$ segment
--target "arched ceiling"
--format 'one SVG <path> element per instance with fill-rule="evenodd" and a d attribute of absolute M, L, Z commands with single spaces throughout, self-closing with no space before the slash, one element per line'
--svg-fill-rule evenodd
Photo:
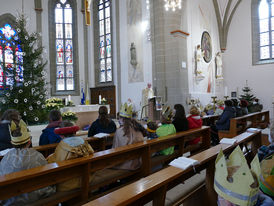
<path fill-rule="evenodd" d="M 215 8 L 215 11 L 219 29 L 220 44 L 220 48 L 223 53 L 226 49 L 227 40 L 227 36 L 230 24 L 234 14 L 238 6 L 242 0 L 212 0 Z"/>

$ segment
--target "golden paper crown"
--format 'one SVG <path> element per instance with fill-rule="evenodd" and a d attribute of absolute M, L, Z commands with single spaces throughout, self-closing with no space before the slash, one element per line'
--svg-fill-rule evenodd
<path fill-rule="evenodd" d="M 162 110 L 162 115 L 165 119 L 170 120 L 171 120 L 172 116 L 173 118 L 173 113 L 171 108 L 168 106 L 164 106 L 164 108 Z"/>
<path fill-rule="evenodd" d="M 21 136 L 16 136 L 16 137 L 12 135 L 12 132 L 16 130 L 17 128 L 18 130 L 18 128 L 14 121 L 11 121 L 10 132 L 11 139 L 11 143 L 14 145 L 21 145 L 27 143 L 29 141 L 30 141 L 31 136 L 28 130 L 26 123 L 22 120 L 20 120 L 19 125 Z"/>
<path fill-rule="evenodd" d="M 127 103 L 124 103 L 124 105 L 122 105 L 120 110 L 120 114 L 118 114 L 122 117 L 129 118 L 131 118 L 133 113 L 132 109 L 133 111 L 132 105 L 128 105 Z"/>
<path fill-rule="evenodd" d="M 214 189 L 220 196 L 234 204 L 245 206 L 252 206 L 256 204 L 257 200 L 259 186 L 258 181 L 260 174 L 260 165 L 259 160 L 257 154 L 254 158 L 251 163 L 251 170 L 249 167 L 242 151 L 239 146 L 231 153 L 227 162 L 222 150 L 218 154 L 215 164 L 215 170 Z M 256 181 L 253 181 L 255 177 Z M 235 170 L 232 172 L 230 171 Z"/>

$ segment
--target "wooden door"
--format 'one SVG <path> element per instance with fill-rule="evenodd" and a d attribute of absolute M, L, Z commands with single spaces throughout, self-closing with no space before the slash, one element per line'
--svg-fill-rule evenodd
<path fill-rule="evenodd" d="M 90 92 L 91 98 L 90 96 L 91 104 L 99 104 L 99 95 L 101 95 L 101 98 L 105 98 L 107 100 L 107 104 L 111 105 L 110 106 L 110 117 L 112 118 L 116 118 L 116 91 L 115 86 L 106 86 L 104 87 L 100 87 L 90 88 Z"/>

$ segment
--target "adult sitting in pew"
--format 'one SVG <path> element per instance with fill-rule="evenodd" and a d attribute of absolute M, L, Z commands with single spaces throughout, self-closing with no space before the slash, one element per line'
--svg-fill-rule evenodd
<path fill-rule="evenodd" d="M 218 130 L 229 130 L 230 126 L 230 120 L 231 118 L 235 118 L 236 114 L 235 108 L 233 108 L 233 105 L 231 100 L 226 100 L 225 102 L 225 106 L 224 110 L 219 119 L 216 123 L 216 125 L 211 126 L 211 139 L 212 145 L 216 145 L 219 144 Z"/>
<path fill-rule="evenodd" d="M 74 136 L 79 129 L 79 127 L 78 126 L 74 126 L 71 122 L 64 121 L 60 123 L 60 128 L 57 128 L 53 131 L 57 134 L 60 135 L 63 139 L 58 145 L 56 148 L 54 153 L 50 155 L 47 159 L 49 163 L 58 162 L 66 160 L 78 158 L 79 157 L 88 156 L 94 153 L 93 149 L 92 148 L 88 143 L 88 142 L 79 137 L 74 137 Z M 68 191 L 72 190 L 81 186 L 81 179 L 79 178 L 75 178 L 62 183 L 61 183 L 57 185 L 57 191 Z M 92 179 L 92 175 L 90 175 L 89 181 L 93 180 Z"/>
<path fill-rule="evenodd" d="M 120 114 L 120 120 L 122 124 L 122 126 L 118 129 L 117 130 L 114 136 L 113 142 L 113 146 L 111 147 L 115 148 L 135 143 L 139 142 L 144 141 L 144 137 L 141 129 L 140 128 L 140 124 L 134 119 L 132 119 L 132 105 L 128 106 L 127 102 L 121 107 Z M 136 160 L 131 160 L 115 167 L 117 169 L 134 170 L 140 167 L 141 163 L 139 159 L 134 159 Z"/>
<path fill-rule="evenodd" d="M 20 114 L 17 110 L 13 109 L 9 109 L 5 111 L 1 117 L 0 128 L 0 151 L 10 148 L 14 147 L 13 146 L 11 143 L 11 140 L 9 128 L 11 121 L 13 121 L 17 123 L 18 124 L 20 120 L 21 119 Z"/>
<path fill-rule="evenodd" d="M 188 121 L 185 114 L 185 110 L 183 106 L 184 105 L 179 104 L 175 104 L 174 107 L 175 113 L 172 123 L 175 127 L 177 132 L 184 131 L 188 130 L 189 129 L 188 125 Z"/>
<path fill-rule="evenodd" d="M 108 110 L 106 106 L 100 106 L 99 111 L 98 110 L 99 115 L 98 119 L 92 123 L 89 129 L 88 133 L 88 137 L 94 136 L 95 135 L 99 133 L 109 133 L 107 134 L 113 133 L 116 131 L 116 127 L 115 122 L 108 118 Z"/>
<path fill-rule="evenodd" d="M 192 106 L 190 109 L 190 116 L 187 117 L 188 123 L 189 130 L 190 129 L 201 128 L 203 123 L 203 122 L 200 116 L 200 112 L 198 108 L 196 106 Z M 192 144 L 196 144 L 200 141 L 200 137 L 196 138 L 188 142 L 190 143 L 187 144 L 194 145 Z"/>
<path fill-rule="evenodd" d="M 240 117 L 244 115 L 243 114 L 241 107 L 240 108 L 239 103 L 237 99 L 232 99 L 233 105 L 233 106 L 235 109 L 236 113 L 236 117 Z"/>
<path fill-rule="evenodd" d="M 242 110 L 242 114 L 245 115 L 249 114 L 248 113 L 248 110 L 247 105 L 248 107 L 248 102 L 246 100 L 242 99 L 241 101 L 240 99 L 240 106 Z"/>
<path fill-rule="evenodd" d="M 39 144 L 40 146 L 43 145 L 51 144 L 55 143 L 59 143 L 62 139 L 59 135 L 54 133 L 55 128 L 58 128 L 62 120 L 62 116 L 60 111 L 58 110 L 51 110 L 49 114 L 49 123 L 47 127 L 43 130 L 39 140 Z"/>
<path fill-rule="evenodd" d="M 10 150 L 3 158 L 0 163 L 0 175 L 2 176 L 7 174 L 45 165 L 47 164 L 47 162 L 43 155 L 34 149 L 29 147 L 31 144 L 31 137 L 26 125 L 24 121 L 20 119 L 19 125 L 12 120 L 10 129 L 11 133 L 11 142 L 13 145 L 14 149 Z M 55 187 L 49 186 L 44 188 L 28 193 L 23 194 L 6 200 L 0 201 L 0 205 L 26 205 L 34 202 L 40 199 L 48 196 L 55 193 Z"/>
<path fill-rule="evenodd" d="M 171 109 L 168 105 L 167 107 L 163 108 L 160 119 L 162 125 L 156 130 L 156 134 L 157 134 L 159 138 L 173 134 L 177 133 L 176 132 L 176 129 L 174 125 L 172 124 L 171 120 L 173 116 L 173 114 Z M 162 155 L 169 155 L 173 154 L 174 150 L 174 147 L 169 147 L 169 148 L 162 150 L 159 153 Z"/>

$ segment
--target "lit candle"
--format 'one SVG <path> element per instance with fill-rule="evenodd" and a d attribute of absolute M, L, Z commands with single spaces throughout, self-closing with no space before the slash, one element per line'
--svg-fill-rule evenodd
<path fill-rule="evenodd" d="M 101 104 L 101 95 L 99 95 L 99 104 Z"/>
<path fill-rule="evenodd" d="M 71 95 L 68 95 L 68 100 L 70 103 L 71 99 Z"/>

